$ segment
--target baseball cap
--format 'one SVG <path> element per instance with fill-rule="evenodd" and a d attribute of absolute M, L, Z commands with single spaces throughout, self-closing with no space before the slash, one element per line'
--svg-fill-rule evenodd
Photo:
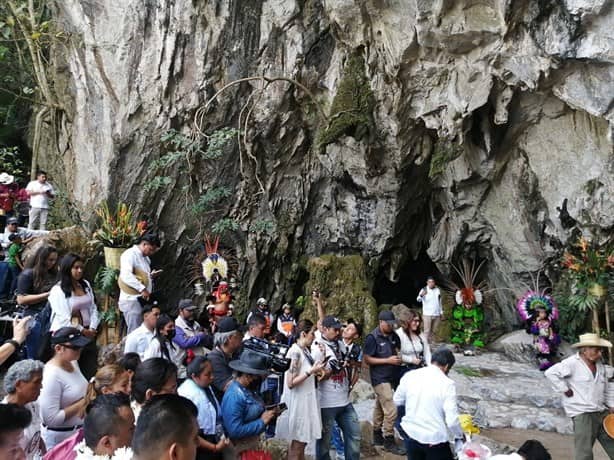
<path fill-rule="evenodd" d="M 217 332 L 222 333 L 226 333 L 233 332 L 239 330 L 239 325 L 236 320 L 232 317 L 225 317 L 218 320 L 217 325 Z"/>
<path fill-rule="evenodd" d="M 89 342 L 90 344 L 90 339 L 82 335 L 80 331 L 76 328 L 72 327 L 64 327 L 59 329 L 52 335 L 51 340 L 51 345 L 59 344 L 68 343 L 76 347 L 85 347 Z"/>
<path fill-rule="evenodd" d="M 385 310 L 385 311 L 380 312 L 378 316 L 378 320 L 383 321 L 385 321 L 390 324 L 394 324 L 398 323 L 393 312 L 389 310 Z"/>
<path fill-rule="evenodd" d="M 180 310 L 184 309 L 193 310 L 197 309 L 198 307 L 194 305 L 192 301 L 189 299 L 183 299 L 179 301 L 178 305 L 178 309 Z"/>
<path fill-rule="evenodd" d="M 18 224 L 18 222 L 19 222 L 17 218 L 13 217 L 12 217 L 8 219 L 7 222 L 8 225 L 13 224 Z"/>
<path fill-rule="evenodd" d="M 322 321 L 322 327 L 337 329 L 341 329 L 342 328 L 342 324 L 339 319 L 331 315 L 325 317 Z"/>

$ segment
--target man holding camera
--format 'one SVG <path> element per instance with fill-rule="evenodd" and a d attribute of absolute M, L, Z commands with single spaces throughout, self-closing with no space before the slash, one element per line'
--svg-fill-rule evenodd
<path fill-rule="evenodd" d="M 340 339 L 341 323 L 338 319 L 332 316 L 325 316 L 321 322 L 321 337 L 312 346 L 312 356 L 315 362 L 326 362 L 325 373 L 318 386 L 318 393 L 322 418 L 322 437 L 316 443 L 316 460 L 330 460 L 330 451 L 331 437 L 334 421 L 338 424 L 343 434 L 345 447 L 344 451 L 346 460 L 356 460 L 360 458 L 360 428 L 357 414 L 350 401 L 349 394 L 350 383 L 347 372 L 343 365 L 345 354 L 345 346 Z"/>
<path fill-rule="evenodd" d="M 405 449 L 396 445 L 394 437 L 394 426 L 397 416 L 397 410 L 393 400 L 394 391 L 393 386 L 398 374 L 398 367 L 403 363 L 398 353 L 400 346 L 400 341 L 394 330 L 396 319 L 392 311 L 383 311 L 378 315 L 379 326 L 370 333 L 366 338 L 364 346 L 364 360 L 370 367 L 371 380 L 376 397 L 373 419 L 373 440 L 375 445 L 383 445 L 385 450 L 396 455 L 405 455 Z"/>

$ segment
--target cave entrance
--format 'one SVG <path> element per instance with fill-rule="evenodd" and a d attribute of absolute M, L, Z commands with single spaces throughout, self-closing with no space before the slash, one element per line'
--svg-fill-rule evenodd
<path fill-rule="evenodd" d="M 408 260 L 401 268 L 398 274 L 398 282 L 391 282 L 386 275 L 388 267 L 383 267 L 376 277 L 373 289 L 373 295 L 378 305 L 395 305 L 401 303 L 411 308 L 418 306 L 416 299 L 421 288 L 426 285 L 426 278 L 433 275 L 439 285 L 443 278 L 435 263 L 430 258 L 424 249 L 415 260 Z"/>

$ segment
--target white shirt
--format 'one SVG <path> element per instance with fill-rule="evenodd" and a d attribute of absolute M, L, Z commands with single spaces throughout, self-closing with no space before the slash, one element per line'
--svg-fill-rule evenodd
<path fill-rule="evenodd" d="M 431 359 L 431 350 L 427 340 L 423 334 L 420 334 L 420 339 L 416 338 L 410 339 L 403 329 L 404 328 L 398 328 L 395 333 L 400 337 L 401 347 L 400 351 L 403 363 L 408 364 L 412 364 L 414 358 L 418 357 L 418 358 L 422 357 L 426 365 L 430 365 Z"/>
<path fill-rule="evenodd" d="M 422 314 L 428 316 L 441 316 L 443 311 L 441 303 L 441 293 L 438 287 L 431 289 L 428 286 L 422 289 L 426 290 L 426 294 L 423 298 L 418 294 L 417 301 L 423 304 L 423 308 Z"/>
<path fill-rule="evenodd" d="M 563 395 L 570 388 L 573 392 L 573 397 L 562 396 L 562 403 L 566 413 L 570 418 L 583 413 L 604 411 L 606 407 L 606 392 L 607 382 L 605 366 L 599 361 L 596 366 L 596 373 L 594 377 L 588 366 L 582 359 L 579 354 L 575 354 L 554 365 L 545 371 L 545 375 L 551 383 L 555 391 Z"/>
<path fill-rule="evenodd" d="M 178 370 L 177 377 L 180 379 L 186 379 L 186 368 L 183 362 L 186 356 L 186 352 L 177 345 L 175 344 L 167 343 L 167 347 L 169 352 L 170 360 L 172 362 L 177 366 Z M 146 351 L 145 351 L 143 359 L 146 360 L 152 358 L 162 358 L 167 359 L 167 355 L 162 352 L 160 341 L 155 338 L 152 338 L 149 343 Z"/>
<path fill-rule="evenodd" d="M 25 190 L 30 193 L 35 192 L 49 192 L 52 194 L 54 193 L 53 188 L 50 183 L 46 182 L 41 184 L 38 180 L 36 180 L 29 182 Z M 38 208 L 49 209 L 49 196 L 45 193 L 41 193 L 34 195 L 30 196 L 30 206 L 34 208 Z"/>
<path fill-rule="evenodd" d="M 55 284 L 50 291 L 48 300 L 52 310 L 51 317 L 50 331 L 56 331 L 63 327 L 75 326 L 79 329 L 83 329 L 82 325 L 73 326 L 72 322 L 73 311 L 70 299 L 73 297 L 66 297 L 59 284 Z M 100 323 L 98 310 L 94 300 L 94 296 L 89 282 L 85 281 L 86 285 L 85 293 L 89 300 L 89 305 L 88 309 L 89 315 L 88 324 L 83 323 L 91 329 L 97 329 Z"/>
<path fill-rule="evenodd" d="M 448 429 L 456 439 L 461 438 L 463 435 L 458 418 L 455 383 L 437 366 L 432 365 L 406 373 L 402 378 L 393 398 L 394 403 L 398 406 L 405 405 L 406 413 L 401 422 L 401 426 L 408 436 L 423 444 L 437 444 L 444 443 L 449 441 Z"/>
<path fill-rule="evenodd" d="M 201 388 L 191 379 L 186 379 L 179 387 L 177 391 L 178 394 L 190 400 L 196 405 L 198 411 L 197 418 L 199 427 L 205 435 L 216 435 L 217 418 L 217 414 L 221 409 L 215 398 L 217 405 L 215 408 L 205 393 L 205 391 L 213 391 L 210 389 L 205 390 Z"/>
<path fill-rule="evenodd" d="M 42 422 L 47 426 L 52 428 L 69 427 L 82 424 L 84 419 L 76 415 L 66 419 L 65 414 L 63 409 L 71 405 L 85 396 L 88 384 L 79 367 L 77 361 L 72 362 L 74 369 L 71 373 L 53 364 L 48 363 L 44 366 L 42 384 L 42 389 L 38 401 L 40 407 Z"/>
<path fill-rule="evenodd" d="M 346 371 L 343 371 L 338 374 L 333 375 L 329 378 L 318 383 L 318 395 L 321 408 L 326 408 L 345 407 L 350 403 L 349 392 L 349 382 Z M 335 359 L 335 354 L 328 344 L 320 339 L 312 345 L 311 352 L 313 358 L 315 362 L 322 361 L 325 356 L 330 356 L 330 359 Z M 342 341 L 338 341 L 342 352 L 345 352 L 345 346 Z M 323 344 L 326 350 L 323 354 L 319 344 Z M 330 370 L 330 365 L 326 364 L 326 369 Z"/>
<path fill-rule="evenodd" d="M 144 356 L 154 335 L 154 333 L 147 328 L 143 323 L 138 328 L 129 333 L 126 338 L 124 350 L 124 353 L 134 352 L 139 354 L 141 360 L 145 360 Z"/>
<path fill-rule="evenodd" d="M 135 245 L 122 253 L 120 260 L 120 277 L 122 281 L 140 293 L 146 288 L 151 294 L 152 290 L 152 280 L 150 276 L 151 270 L 150 261 L 149 257 L 144 256 L 139 247 Z M 134 269 L 137 268 L 148 274 L 148 283 L 145 285 L 138 280 L 134 274 Z M 125 293 L 124 291 L 120 289 L 120 293 L 119 300 L 134 300 L 139 296 Z"/>

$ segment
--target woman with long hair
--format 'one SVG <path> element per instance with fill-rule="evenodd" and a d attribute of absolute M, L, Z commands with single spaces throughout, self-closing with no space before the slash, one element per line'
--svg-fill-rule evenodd
<path fill-rule="evenodd" d="M 95 376 L 90 379 L 87 390 L 86 397 L 87 405 L 94 401 L 98 395 L 107 394 L 122 393 L 126 395 L 130 395 L 130 373 L 118 364 L 110 364 L 102 367 L 96 372 Z"/>
<path fill-rule="evenodd" d="M 186 369 L 183 363 L 185 356 L 185 351 L 173 343 L 173 339 L 175 335 L 175 323 L 168 315 L 162 314 L 157 319 L 156 324 L 155 335 L 151 340 L 149 346 L 144 355 L 144 359 L 155 358 L 162 358 L 174 363 L 177 367 L 178 371 L 178 377 L 181 381 L 186 378 Z"/>
<path fill-rule="evenodd" d="M 316 387 L 316 375 L 324 369 L 324 363 L 315 361 L 309 352 L 315 338 L 316 327 L 311 321 L 304 319 L 295 327 L 294 342 L 287 355 L 291 360 L 291 365 L 285 376 L 285 385 L 281 399 L 282 403 L 286 403 L 288 409 L 277 422 L 277 432 L 280 437 L 291 440 L 288 455 L 288 460 L 303 460 L 305 456 L 304 451 L 307 444 L 321 437 L 322 428 L 320 411 Z"/>
<path fill-rule="evenodd" d="M 400 327 L 395 331 L 399 337 L 401 345 L 400 349 L 402 364 L 399 368 L 399 374 L 395 387 L 399 382 L 403 375 L 408 372 L 429 365 L 431 361 L 431 352 L 427 336 L 422 331 L 422 320 L 420 315 L 417 311 L 410 310 L 407 320 L 400 321 Z M 400 434 L 404 437 L 404 433 L 400 424 L 402 418 L 405 414 L 405 406 L 397 406 L 397 418 L 395 426 Z"/>
<path fill-rule="evenodd" d="M 73 435 L 76 431 L 82 427 L 86 406 L 85 396 L 88 383 L 80 370 L 78 362 L 81 351 L 91 340 L 83 335 L 81 331 L 73 327 L 64 327 L 55 331 L 51 338 L 54 354 L 52 358 L 46 363 L 43 371 L 42 388 L 39 399 L 42 421 L 42 436 L 48 451 L 57 444 Z"/>
<path fill-rule="evenodd" d="M 31 329 L 26 341 L 26 354 L 29 359 L 38 359 L 41 335 L 40 326 L 37 316 L 44 307 L 47 301 L 52 287 L 57 282 L 58 272 L 57 267 L 58 263 L 58 250 L 52 246 L 41 246 L 32 258 L 27 262 L 25 270 L 21 272 L 18 278 L 16 292 L 18 305 L 23 308 L 23 315 L 32 317 L 30 324 Z"/>
<path fill-rule="evenodd" d="M 177 367 L 171 362 L 162 358 L 152 358 L 144 361 L 138 365 L 132 378 L 131 387 L 131 394 L 133 402 L 132 407 L 135 416 L 135 420 L 138 419 L 142 406 L 154 396 L 164 394 L 177 394 Z"/>
<path fill-rule="evenodd" d="M 81 370 L 87 379 L 91 378 L 95 373 L 97 368 L 97 348 L 95 342 L 99 320 L 99 315 L 94 296 L 90 283 L 84 279 L 84 261 L 78 254 L 70 253 L 62 258 L 60 265 L 60 281 L 51 290 L 49 296 L 49 303 L 51 307 L 51 320 L 50 329 L 52 333 L 63 327 L 76 327 L 83 335 L 91 340 L 80 356 L 79 363 Z"/>

